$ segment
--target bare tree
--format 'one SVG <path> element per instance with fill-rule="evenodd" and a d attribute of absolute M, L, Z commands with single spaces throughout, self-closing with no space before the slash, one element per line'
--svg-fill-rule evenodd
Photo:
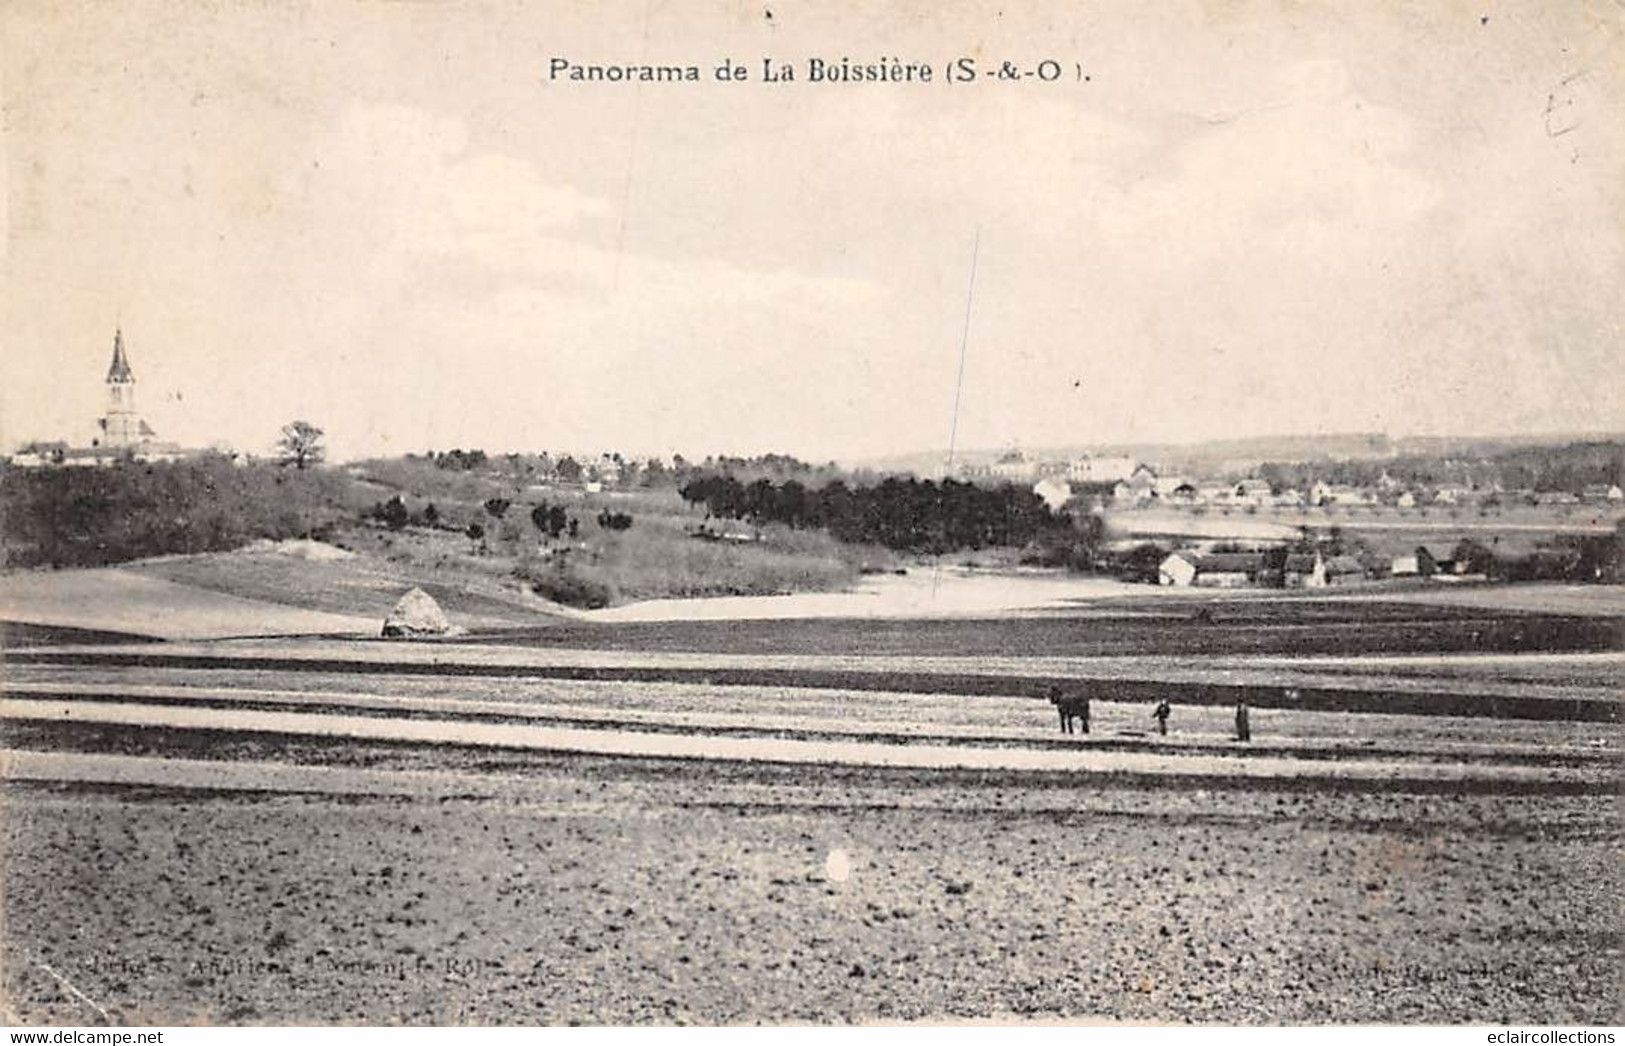
<path fill-rule="evenodd" d="M 308 466 L 321 463 L 325 456 L 325 448 L 323 444 L 324 431 L 318 426 L 303 420 L 297 420 L 283 426 L 277 447 L 282 464 L 291 464 L 302 470 Z"/>

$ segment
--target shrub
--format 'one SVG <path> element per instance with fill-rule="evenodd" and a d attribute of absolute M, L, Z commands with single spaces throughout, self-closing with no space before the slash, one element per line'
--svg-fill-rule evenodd
<path fill-rule="evenodd" d="M 581 576 L 561 559 L 553 567 L 528 573 L 527 579 L 534 594 L 561 604 L 588 609 L 597 609 L 609 606 L 612 601 L 612 591 L 608 585 L 596 579 Z"/>
<path fill-rule="evenodd" d="M 405 528 L 412 519 L 401 495 L 396 495 L 384 502 L 375 504 L 368 514 L 372 518 L 397 531 Z"/>
<path fill-rule="evenodd" d="M 564 533 L 568 524 L 568 517 L 565 509 L 559 506 L 552 506 L 542 503 L 532 509 L 531 518 L 535 527 L 549 538 L 556 540 Z"/>

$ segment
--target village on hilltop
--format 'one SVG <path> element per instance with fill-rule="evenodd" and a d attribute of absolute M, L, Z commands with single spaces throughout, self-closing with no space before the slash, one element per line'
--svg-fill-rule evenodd
<path fill-rule="evenodd" d="M 58 467 L 94 467 L 111 465 L 125 460 L 144 463 L 175 461 L 211 452 L 203 449 L 186 448 L 176 443 L 160 440 L 154 429 L 138 411 L 135 401 L 135 378 L 124 343 L 123 331 L 115 328 L 111 361 L 105 379 L 107 402 L 106 414 L 96 421 L 96 434 L 87 445 L 75 446 L 64 440 L 37 440 L 26 444 L 6 460 L 10 465 L 21 468 Z"/>
<path fill-rule="evenodd" d="M 952 472 L 963 481 L 1027 483 L 1055 509 L 1081 495 L 1100 505 L 1131 506 L 1198 506 L 1252 508 L 1340 507 L 1496 506 L 1501 504 L 1564 505 L 1619 503 L 1625 495 L 1617 484 L 1588 484 L 1572 491 L 1538 491 L 1531 489 L 1509 489 L 1496 482 L 1483 485 L 1410 485 L 1383 474 L 1371 485 L 1338 484 L 1317 480 L 1302 488 L 1279 486 L 1257 475 L 1230 481 L 1176 474 L 1160 474 L 1156 467 L 1125 456 L 1084 456 L 1068 461 L 1039 461 L 1013 448 L 988 465 L 958 464 Z"/>

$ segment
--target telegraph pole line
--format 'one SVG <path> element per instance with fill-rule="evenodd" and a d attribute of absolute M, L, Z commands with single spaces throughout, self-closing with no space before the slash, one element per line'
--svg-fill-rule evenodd
<path fill-rule="evenodd" d="M 957 432 L 966 362 L 968 351 L 968 338 L 972 315 L 972 307 L 979 252 L 980 226 L 976 229 L 971 262 L 962 335 L 962 340 L 951 425 L 949 450 L 946 464 L 948 468 L 952 467 L 957 445 Z"/>
<path fill-rule="evenodd" d="M 980 225 L 975 232 L 968 284 L 960 353 L 951 423 L 949 447 L 943 477 L 945 482 L 952 470 L 957 447 L 957 433 L 968 349 L 968 340 L 971 323 L 980 241 Z M 936 596 L 940 579 L 940 551 L 933 569 L 932 597 Z"/>

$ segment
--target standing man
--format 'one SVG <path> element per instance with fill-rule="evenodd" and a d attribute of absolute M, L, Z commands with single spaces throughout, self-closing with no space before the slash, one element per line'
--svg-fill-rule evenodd
<path fill-rule="evenodd" d="M 1250 728 L 1249 711 L 1244 701 L 1238 700 L 1235 713 L 1236 733 L 1238 741 L 1245 742 L 1250 742 Z"/>
<path fill-rule="evenodd" d="M 1171 706 L 1165 698 L 1156 707 L 1153 714 L 1157 721 L 1158 725 L 1159 735 L 1167 735 L 1167 726 L 1168 720 L 1171 714 Z"/>

